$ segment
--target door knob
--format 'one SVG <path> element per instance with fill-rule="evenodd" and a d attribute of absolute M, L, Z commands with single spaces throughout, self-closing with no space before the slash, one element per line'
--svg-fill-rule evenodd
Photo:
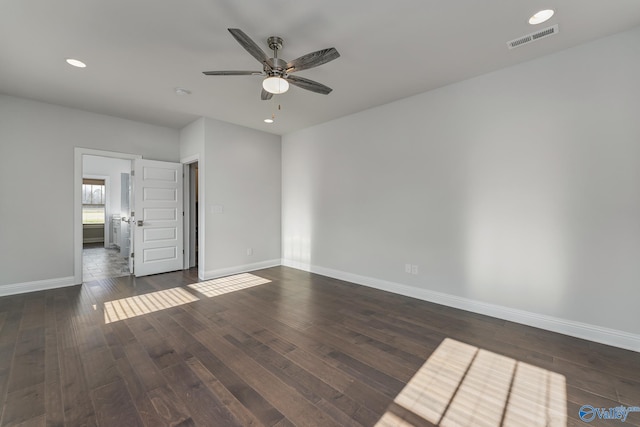
<path fill-rule="evenodd" d="M 143 220 L 138 220 L 137 223 L 138 226 L 143 226 Z"/>

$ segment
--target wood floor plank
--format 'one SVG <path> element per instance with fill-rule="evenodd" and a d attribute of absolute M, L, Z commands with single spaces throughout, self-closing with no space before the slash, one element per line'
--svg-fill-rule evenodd
<path fill-rule="evenodd" d="M 134 328 L 137 339 L 144 347 L 151 359 L 160 370 L 172 365 L 179 363 L 181 359 L 174 348 L 161 333 L 157 330 L 155 320 L 159 316 L 148 316 L 144 322 L 147 325 L 143 326 L 140 322 L 137 324 L 131 324 Z M 165 314 L 161 314 L 160 317 L 164 317 Z M 154 325 L 150 323 L 153 319 Z"/>
<path fill-rule="evenodd" d="M 265 322 L 266 325 L 277 334 L 294 341 L 302 348 L 310 352 L 321 355 L 323 360 L 337 368 L 362 381 L 390 396 L 397 392 L 402 383 L 379 371 L 348 356 L 337 350 L 343 344 L 326 336 L 320 331 L 315 335 L 306 333 L 281 322 L 274 318 L 272 322 Z M 389 384 L 378 381 L 379 379 L 390 380 Z M 368 375 L 373 373 L 373 378 Z M 364 355 L 368 359 L 370 359 L 368 355 Z M 242 305 L 246 304 L 243 300 Z"/>
<path fill-rule="evenodd" d="M 359 346 L 364 345 L 374 347 L 378 350 L 392 357 L 398 362 L 404 364 L 419 365 L 423 363 L 425 358 L 425 354 L 431 353 L 422 344 L 419 349 L 414 352 L 402 350 L 403 347 L 410 345 L 410 340 L 401 340 L 401 337 L 377 334 L 375 329 L 363 327 L 358 328 L 353 321 L 342 320 L 338 323 L 331 322 L 327 325 L 320 326 L 332 331 L 333 335 L 338 335 L 349 341 L 352 345 Z M 378 335 L 374 338 L 372 335 Z"/>
<path fill-rule="evenodd" d="M 140 406 L 138 402 L 144 398 L 148 390 L 145 386 L 144 382 L 139 378 L 139 373 L 145 369 L 144 366 L 139 365 L 134 362 L 130 362 L 127 357 L 116 359 L 116 363 L 120 376 L 123 380 L 128 391 L 132 398 L 135 405 Z"/>
<path fill-rule="evenodd" d="M 13 310 L 4 312 L 5 315 L 3 325 L 1 330 L 0 328 L 0 346 L 8 344 L 15 344 L 17 337 L 21 321 L 23 314 L 21 310 Z M 19 306 L 23 299 L 17 299 L 16 305 Z"/>
<path fill-rule="evenodd" d="M 125 356 L 123 346 L 118 336 L 114 330 L 111 324 L 107 325 L 103 325 L 102 328 L 107 346 L 110 349 L 113 359 L 117 361 L 119 359 Z"/>
<path fill-rule="evenodd" d="M 113 334 L 113 338 L 117 340 L 117 345 L 123 347 L 130 343 L 133 343 L 137 341 L 137 339 L 125 322 L 121 321 L 116 322 L 108 324 L 111 334 Z"/>
<path fill-rule="evenodd" d="M 24 314 L 21 321 L 20 329 L 28 329 L 38 327 L 43 327 L 45 324 L 45 292 L 37 292 L 32 294 L 31 294 L 26 298 L 23 312 Z"/>
<path fill-rule="evenodd" d="M 207 350 L 200 350 L 200 348 L 192 348 L 194 355 L 201 364 L 220 381 L 223 387 L 257 419 L 264 425 L 268 426 L 274 425 L 286 417 L 278 410 L 257 391 L 253 388 L 238 374 L 231 369 L 223 362 Z M 223 396 L 227 394 L 223 391 L 219 396 Z"/>
<path fill-rule="evenodd" d="M 313 326 L 306 331 L 310 334 L 316 332 L 324 334 L 321 339 L 326 343 L 339 350 L 350 357 L 355 358 L 360 362 L 376 368 L 384 374 L 395 379 L 400 382 L 406 382 L 415 374 L 416 370 L 413 366 L 420 366 L 424 359 L 408 356 L 404 358 L 396 356 L 395 351 L 386 351 L 382 342 L 380 345 L 374 345 L 368 340 L 352 340 L 343 328 L 338 327 L 331 327 Z"/>
<path fill-rule="evenodd" d="M 263 396 L 268 396 L 269 402 L 294 423 L 306 424 L 313 420 L 311 425 L 326 426 L 334 425 L 339 426 L 331 418 L 302 396 L 291 389 L 249 357 L 244 357 L 229 343 L 221 337 L 213 334 L 209 330 L 199 332 L 196 336 L 200 342 L 232 369 L 237 373 L 243 372 L 243 379 L 254 389 Z"/>
<path fill-rule="evenodd" d="M 1 334 L 2 330 L 3 327 L 8 314 L 6 311 L 0 311 L 0 332 Z"/>
<path fill-rule="evenodd" d="M 311 372 L 318 378 L 339 392 L 344 393 L 355 380 L 355 379 L 342 371 L 327 363 L 316 355 L 299 348 L 287 353 L 286 357 L 293 362 Z"/>
<path fill-rule="evenodd" d="M 123 380 L 119 379 L 108 384 L 91 391 L 91 398 L 95 411 L 97 420 L 100 427 L 143 426 L 142 422 L 128 392 Z"/>
<path fill-rule="evenodd" d="M 143 409 L 138 409 L 145 425 L 150 427 L 161 426 L 172 426 L 189 427 L 196 426 L 195 422 L 189 414 L 189 411 L 175 393 L 175 392 L 167 387 L 163 386 L 155 389 L 146 393 L 146 399 L 150 404 L 149 408 L 153 408 L 153 411 L 147 411 Z"/>
<path fill-rule="evenodd" d="M 9 377 L 11 373 L 11 363 L 14 355 L 15 343 L 0 345 L 0 402 L 4 402 L 7 391 L 8 391 Z"/>
<path fill-rule="evenodd" d="M 219 398 L 221 402 L 238 420 L 244 426 L 259 426 L 263 424 L 239 401 L 235 397 L 214 375 L 214 374 L 205 367 L 198 359 L 194 357 L 187 360 L 186 362 L 189 367 L 208 388 L 213 394 Z"/>
<path fill-rule="evenodd" d="M 76 335 L 75 340 L 81 359 L 87 386 L 91 391 L 120 379 L 112 349 L 105 335 L 106 328 L 102 326 L 101 322 L 103 318 L 96 310 L 88 309 L 81 315 L 74 318 L 75 330 Z M 89 304 L 93 306 L 94 299 L 85 292 L 81 297 L 85 304 Z"/>
<path fill-rule="evenodd" d="M 6 399 L 2 414 L 2 426 L 13 426 L 40 416 L 45 414 L 44 393 L 44 383 L 32 385 L 8 393 Z"/>
<path fill-rule="evenodd" d="M 39 416 L 23 422 L 15 426 L 18 427 L 46 427 L 47 423 L 47 417 L 44 415 L 40 415 L 42 416 Z"/>
<path fill-rule="evenodd" d="M 54 300 L 53 296 L 48 296 L 46 300 L 45 311 L 46 309 L 45 318 L 46 323 L 45 332 L 45 359 L 44 363 L 45 373 L 45 385 L 44 396 L 46 416 L 44 425 L 51 427 L 64 425 L 64 406 L 62 398 L 61 376 L 58 352 L 57 329 L 54 307 Z"/>
<path fill-rule="evenodd" d="M 20 331 L 18 335 L 13 360 L 11 366 L 11 375 L 9 380 L 8 391 L 10 392 L 27 387 L 43 383 L 45 379 L 45 330 L 43 326 Z"/>
<path fill-rule="evenodd" d="M 230 334 L 226 334 L 222 337 L 227 340 L 232 345 L 240 349 L 252 359 L 284 383 L 296 391 L 307 400 L 315 404 L 322 398 L 304 383 L 303 378 L 291 379 L 284 371 L 294 364 L 289 360 L 278 355 L 267 347 L 261 344 L 256 345 L 248 340 L 241 342 Z"/>
<path fill-rule="evenodd" d="M 82 359 L 88 387 L 91 389 L 97 388 L 103 386 L 120 379 L 120 376 L 115 361 L 109 348 L 105 346 L 104 348 L 86 353 L 82 353 Z"/>
<path fill-rule="evenodd" d="M 252 337 L 271 348 L 295 363 L 311 372 L 319 379 L 323 381 L 334 389 L 340 392 L 344 392 L 354 379 L 343 372 L 326 363 L 314 353 L 311 353 L 295 346 L 294 344 L 275 334 L 263 325 L 253 321 L 249 318 L 236 313 L 235 314 L 230 310 L 221 315 L 231 320 L 234 325 L 235 325 L 243 330 Z"/>
<path fill-rule="evenodd" d="M 215 372 L 215 376 L 219 379 L 226 389 L 264 425 L 270 426 L 282 420 L 284 416 L 251 387 L 237 374 L 233 370 L 207 349 L 199 342 L 193 342 L 188 338 L 188 333 L 176 322 L 170 317 L 162 317 L 156 316 L 151 319 L 160 328 L 165 332 L 167 338 L 179 352 L 185 354 L 185 361 L 194 356 L 204 365 L 209 372 Z"/>
<path fill-rule="evenodd" d="M 168 387 L 166 382 L 153 362 L 138 344 L 134 343 L 128 345 L 129 355 L 116 361 L 120 374 L 144 425 L 148 427 L 165 426 L 176 426 L 180 425 L 184 427 L 194 425 L 183 404 Z M 140 349 L 131 349 L 137 345 Z"/>
<path fill-rule="evenodd" d="M 335 348 L 339 348 L 343 352 L 347 352 L 351 351 L 360 355 L 363 362 L 373 362 L 373 364 L 378 364 L 379 368 L 387 374 L 394 376 L 402 381 L 406 381 L 415 373 L 415 369 L 407 368 L 404 360 L 397 361 L 393 359 L 395 355 L 388 352 L 382 351 L 374 345 L 371 345 L 366 341 L 356 344 L 344 338 L 344 328 L 338 327 L 334 328 L 327 328 L 325 325 L 317 323 L 306 328 L 305 332 L 311 334 L 319 329 L 323 332 L 317 336 L 326 344 Z M 335 316 L 327 316 L 327 321 L 337 325 Z M 318 315 L 318 321 L 322 321 L 322 317 Z M 357 347 L 370 347 L 364 349 Z M 325 332 L 333 333 L 331 335 Z"/>
<path fill-rule="evenodd" d="M 221 400 L 208 389 L 191 369 L 185 363 L 179 363 L 166 368 L 162 371 L 176 394 L 186 405 L 189 409 L 192 418 L 199 425 L 214 425 L 235 426 L 242 427 L 242 423 L 224 404 Z"/>
<path fill-rule="evenodd" d="M 93 406 L 89 397 L 89 390 L 83 372 L 83 367 L 78 350 L 73 348 L 62 349 L 60 356 L 60 362 L 62 381 L 62 394 L 64 405 L 64 414 L 65 422 L 69 425 L 77 425 L 96 426 L 97 423 Z"/>
<path fill-rule="evenodd" d="M 320 407 L 340 424 L 345 425 L 356 425 L 351 418 L 360 408 L 359 404 L 343 393 L 335 389 L 289 359 L 263 343 L 240 331 L 232 335 L 225 335 L 225 338 L 237 347 L 242 349 L 259 363 L 285 383 L 296 390 L 308 400 Z M 347 417 L 350 421 L 346 422 Z"/>
<path fill-rule="evenodd" d="M 131 366 L 135 367 L 135 373 L 143 385 L 144 389 L 148 391 L 165 385 L 165 382 L 162 377 L 160 370 L 148 353 L 145 350 L 143 346 L 138 343 L 130 343 L 125 348 L 125 352 L 127 359 Z"/>

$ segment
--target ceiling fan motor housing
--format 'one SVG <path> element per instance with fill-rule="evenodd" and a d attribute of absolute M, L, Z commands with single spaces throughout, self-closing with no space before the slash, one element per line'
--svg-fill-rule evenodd
<path fill-rule="evenodd" d="M 272 76 L 284 76 L 287 62 L 279 58 L 271 58 L 272 64 L 273 62 L 273 66 L 270 71 L 266 66 L 264 71 L 268 74 Z"/>

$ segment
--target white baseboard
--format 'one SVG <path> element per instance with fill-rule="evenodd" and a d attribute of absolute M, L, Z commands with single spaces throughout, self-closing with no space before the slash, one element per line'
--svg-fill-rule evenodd
<path fill-rule="evenodd" d="M 248 264 L 241 265 L 219 269 L 207 271 L 206 270 L 202 276 L 198 275 L 201 280 L 209 280 L 230 275 L 248 272 L 261 269 L 273 267 L 281 265 L 281 259 L 275 259 L 273 260 L 269 260 Z"/>
<path fill-rule="evenodd" d="M 341 271 L 283 259 L 282 265 L 386 291 L 443 305 L 547 330 L 608 345 L 630 350 L 640 352 L 640 335 L 593 325 L 502 306 L 478 301 L 467 298 L 447 294 L 414 287 L 365 276 L 358 275 Z"/>
<path fill-rule="evenodd" d="M 73 276 L 60 278 L 43 280 L 4 285 L 0 285 L 0 296 L 5 296 L 18 294 L 39 291 L 76 285 L 75 281 Z"/>

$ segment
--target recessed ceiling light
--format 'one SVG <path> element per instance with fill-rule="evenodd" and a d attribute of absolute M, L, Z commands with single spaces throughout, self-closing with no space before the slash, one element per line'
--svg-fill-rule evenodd
<path fill-rule="evenodd" d="M 85 68 L 86 66 L 86 64 L 85 63 L 81 61 L 76 59 L 69 58 L 65 61 L 70 65 L 80 68 Z"/>
<path fill-rule="evenodd" d="M 266 118 L 268 119 L 264 119 L 264 122 L 270 124 L 274 122 L 274 120 L 270 118 Z"/>
<path fill-rule="evenodd" d="M 187 89 L 181 88 L 175 88 L 175 93 L 178 95 L 182 95 L 180 96 L 186 95 L 190 95 L 191 93 L 191 91 Z"/>
<path fill-rule="evenodd" d="M 529 18 L 529 24 L 534 25 L 536 25 L 544 22 L 550 19 L 554 14 L 554 10 L 548 9 L 546 10 L 542 10 L 538 12 Z"/>

